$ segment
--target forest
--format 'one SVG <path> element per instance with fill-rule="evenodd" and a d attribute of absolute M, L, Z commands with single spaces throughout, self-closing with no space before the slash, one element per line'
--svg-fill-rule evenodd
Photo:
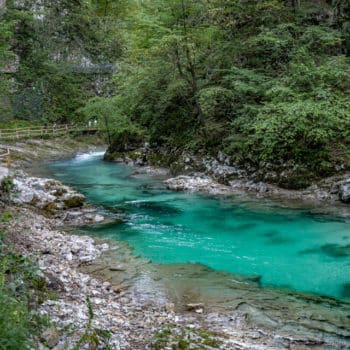
<path fill-rule="evenodd" d="M 0 350 L 65 349 L 183 350 L 198 349 L 350 349 L 350 42 L 350 0 L 0 0 Z"/>
<path fill-rule="evenodd" d="M 325 177 L 350 168 L 350 4 L 348 0 L 139 0 L 61 0 L 9 1 L 1 10 L 0 36 L 1 62 L 0 108 L 3 122 L 25 120 L 34 123 L 52 122 L 65 123 L 81 122 L 97 117 L 107 131 L 110 148 L 118 148 L 121 143 L 140 144 L 147 142 L 154 148 L 163 148 L 176 155 L 185 152 L 192 154 L 216 154 L 220 150 L 243 167 L 248 164 L 263 168 L 286 166 L 294 170 L 295 177 L 286 187 L 304 188 L 310 180 Z"/>

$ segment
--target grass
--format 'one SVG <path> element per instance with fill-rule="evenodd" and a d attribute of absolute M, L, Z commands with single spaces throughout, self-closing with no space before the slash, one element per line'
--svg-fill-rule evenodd
<path fill-rule="evenodd" d="M 47 299 L 49 292 L 47 288 L 45 280 L 40 273 L 38 266 L 32 261 L 21 254 L 13 252 L 10 246 L 5 243 L 7 234 L 0 230 L 0 350 L 23 350 L 36 348 L 37 340 L 44 329 L 49 326 L 49 322 L 47 318 L 40 315 L 38 311 L 40 303 Z M 4 224 L 12 220 L 12 214 L 8 212 L 3 212 L 0 219 L 0 222 Z"/>
<path fill-rule="evenodd" d="M 165 348 L 165 347 L 170 348 L 173 350 L 190 350 L 188 349 L 196 350 L 207 349 L 208 347 L 213 348 L 218 348 L 222 345 L 222 341 L 219 339 L 221 335 L 208 331 L 210 330 L 184 328 L 180 330 L 179 329 L 175 330 L 176 326 L 169 324 L 167 327 L 160 330 L 153 335 L 154 340 L 151 349 L 157 350 L 161 350 Z"/>

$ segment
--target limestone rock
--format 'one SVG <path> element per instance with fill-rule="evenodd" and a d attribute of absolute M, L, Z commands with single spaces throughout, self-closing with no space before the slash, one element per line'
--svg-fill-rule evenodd
<path fill-rule="evenodd" d="M 94 222 L 97 223 L 103 222 L 105 220 L 104 216 L 100 215 L 101 214 L 96 214 L 94 218 Z"/>
<path fill-rule="evenodd" d="M 64 194 L 63 201 L 64 203 L 67 208 L 71 208 L 82 207 L 83 205 L 85 200 L 85 196 L 81 194 L 77 193 L 69 193 L 65 195 Z"/>
<path fill-rule="evenodd" d="M 177 177 L 166 180 L 164 182 L 168 189 L 176 191 L 180 191 L 201 192 L 208 193 L 216 195 L 225 194 L 230 194 L 230 189 L 228 186 L 222 185 L 218 183 L 209 177 L 202 174 L 196 174 L 193 176 L 181 175 Z"/>
<path fill-rule="evenodd" d="M 345 182 L 344 182 L 340 185 L 339 192 L 339 198 L 342 202 L 346 203 L 350 203 L 350 179 L 349 179 Z"/>

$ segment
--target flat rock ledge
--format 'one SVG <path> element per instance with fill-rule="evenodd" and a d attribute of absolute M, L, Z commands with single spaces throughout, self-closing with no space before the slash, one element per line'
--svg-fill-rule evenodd
<path fill-rule="evenodd" d="M 222 184 L 218 182 L 210 176 L 203 173 L 196 173 L 189 175 L 182 175 L 164 180 L 164 183 L 168 189 L 176 191 L 183 191 L 205 193 L 215 195 L 224 195 L 228 196 L 236 194 L 245 194 L 249 193 L 259 198 L 273 198 L 285 200 L 302 200 L 306 202 L 324 202 L 333 203 L 337 202 L 350 203 L 350 179 L 343 179 L 329 183 L 327 188 L 315 185 L 310 186 L 304 190 L 290 190 L 284 189 L 275 185 L 244 179 L 238 179 L 229 181 L 227 185 Z"/>

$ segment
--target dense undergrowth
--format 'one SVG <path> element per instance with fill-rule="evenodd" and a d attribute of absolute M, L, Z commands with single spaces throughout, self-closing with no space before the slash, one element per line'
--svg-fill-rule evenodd
<path fill-rule="evenodd" d="M 48 292 L 45 280 L 36 264 L 28 258 L 19 253 L 13 251 L 8 239 L 4 234 L 4 231 L 0 231 L 0 349 L 7 350 L 31 349 L 36 347 L 40 334 L 49 324 L 49 320 L 38 313 L 38 306 L 47 298 Z M 2 212 L 0 225 L 3 229 L 10 220 L 13 220 L 13 215 L 8 212 Z"/>

